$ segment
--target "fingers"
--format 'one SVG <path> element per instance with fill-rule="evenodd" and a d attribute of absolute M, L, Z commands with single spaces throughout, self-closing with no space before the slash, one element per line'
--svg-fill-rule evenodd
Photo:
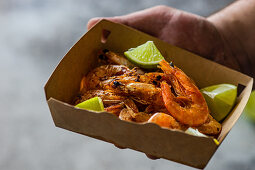
<path fill-rule="evenodd" d="M 161 159 L 157 157 L 149 154 L 145 154 L 148 158 L 154 160 L 159 159 Z M 124 147 L 122 147 L 118 145 L 114 144 L 115 146 L 116 147 L 120 149 L 127 149 Z"/>
<path fill-rule="evenodd" d="M 93 27 L 96 23 L 100 21 L 101 18 L 93 18 L 89 20 L 87 24 L 87 28 L 88 30 Z"/>
<path fill-rule="evenodd" d="M 146 155 L 148 158 L 154 160 L 159 159 L 161 159 L 157 157 L 149 154 L 146 154 Z"/>
<path fill-rule="evenodd" d="M 120 149 L 127 149 L 124 147 L 122 147 L 118 145 L 114 144 L 115 146 L 116 147 Z"/>
<path fill-rule="evenodd" d="M 104 19 L 106 19 L 110 21 L 118 23 L 125 24 L 125 23 L 122 18 L 124 17 L 122 16 L 118 17 L 99 17 L 90 19 L 87 24 L 87 27 L 88 31 L 90 29 L 101 20 Z"/>
<path fill-rule="evenodd" d="M 154 7 L 143 10 L 129 14 L 122 16 L 99 18 L 94 18 L 89 21 L 87 25 L 88 30 L 89 29 L 95 25 L 98 22 L 103 19 L 106 19 L 114 22 L 121 23 L 139 30 L 154 36 L 157 36 L 165 25 L 167 23 L 168 23 L 176 9 L 171 8 L 166 6 L 158 6 Z"/>

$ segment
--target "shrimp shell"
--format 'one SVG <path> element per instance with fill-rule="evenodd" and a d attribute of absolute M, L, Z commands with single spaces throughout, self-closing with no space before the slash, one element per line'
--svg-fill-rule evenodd
<path fill-rule="evenodd" d="M 133 99 L 140 103 L 145 104 L 149 104 L 153 103 L 161 105 L 162 103 L 161 89 L 154 86 L 155 85 L 145 83 L 141 83 L 137 82 L 138 83 L 130 83 L 124 87 L 125 90 L 131 97 Z"/>
<path fill-rule="evenodd" d="M 105 108 L 105 111 L 112 113 L 117 116 L 119 116 L 120 113 L 124 106 L 124 103 L 123 102 L 115 105 L 112 105 L 108 107 Z"/>
<path fill-rule="evenodd" d="M 209 114 L 208 119 L 205 123 L 200 126 L 196 127 L 193 128 L 199 129 L 197 130 L 204 134 L 211 135 L 218 135 L 220 132 L 222 128 L 221 124 L 218 122 Z"/>
<path fill-rule="evenodd" d="M 101 88 L 100 86 L 100 82 L 104 80 L 107 80 L 109 77 L 122 75 L 125 73 L 129 73 L 130 71 L 130 69 L 125 66 L 121 65 L 103 65 L 94 69 L 88 73 L 86 77 L 87 81 L 86 85 L 87 87 L 87 89 L 96 89 Z"/>
<path fill-rule="evenodd" d="M 112 63 L 119 65 L 124 65 L 128 67 L 128 68 L 132 68 L 136 66 L 135 65 L 131 63 L 128 59 L 123 56 L 119 55 L 118 54 L 111 51 L 109 51 L 105 53 L 105 55 L 110 61 Z"/>
<path fill-rule="evenodd" d="M 159 126 L 168 128 L 173 129 L 181 129 L 179 130 L 183 129 L 179 122 L 178 122 L 170 115 L 163 113 L 159 112 L 154 114 L 153 115 L 148 121 L 150 123 L 154 123 L 159 125 Z"/>
<path fill-rule="evenodd" d="M 182 124 L 174 119 L 171 115 L 163 113 L 155 113 L 148 121 L 148 122 L 155 123 L 162 127 L 168 127 L 166 128 L 176 129 L 185 130 L 189 127 L 183 124 Z M 214 136 L 219 134 L 221 130 L 221 124 L 214 119 L 213 118 L 210 114 L 208 117 L 208 120 L 203 124 L 201 126 L 193 127 L 194 129 L 198 129 L 198 131 L 204 134 L 209 135 L 214 135 Z"/>
<path fill-rule="evenodd" d="M 125 106 L 129 109 L 131 109 L 134 113 L 138 113 L 139 111 L 136 105 L 132 99 L 128 99 L 124 101 Z"/>
<path fill-rule="evenodd" d="M 81 96 L 77 98 L 79 99 L 76 99 L 75 104 L 75 105 L 89 99 L 97 96 L 101 98 L 105 106 L 108 106 L 113 104 L 117 104 L 123 102 L 126 98 L 123 96 L 118 95 L 112 91 L 108 90 L 90 90 L 86 92 Z"/>
<path fill-rule="evenodd" d="M 116 53 L 108 50 L 106 49 L 102 50 L 100 50 L 97 55 L 98 55 L 99 59 L 99 63 L 100 62 L 104 64 L 111 64 L 120 65 L 124 65 L 130 68 L 136 67 L 135 66 L 135 65 L 131 63 L 128 59 L 123 56 Z"/>
<path fill-rule="evenodd" d="M 119 115 L 119 118 L 122 120 L 128 121 L 132 121 L 133 119 L 132 115 L 130 114 L 133 114 L 129 112 L 133 112 L 131 111 L 133 110 L 125 108 L 123 109 L 122 109 Z"/>
<path fill-rule="evenodd" d="M 165 74 L 170 75 L 174 78 L 175 81 L 172 81 L 173 87 L 178 93 L 178 98 L 173 94 L 171 90 L 171 86 L 164 81 L 161 84 L 161 88 L 163 100 L 167 109 L 172 116 L 177 120 L 182 123 L 191 126 L 198 126 L 204 124 L 207 119 L 209 114 L 209 110 L 206 102 L 203 96 L 199 90 L 191 80 L 185 73 L 175 66 L 170 66 L 169 63 L 163 60 L 159 63 L 161 67 Z"/>

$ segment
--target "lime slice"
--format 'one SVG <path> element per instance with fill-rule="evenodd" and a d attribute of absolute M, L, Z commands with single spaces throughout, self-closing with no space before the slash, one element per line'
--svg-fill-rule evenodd
<path fill-rule="evenodd" d="M 251 94 L 247 104 L 246 105 L 246 106 L 244 110 L 244 112 L 248 117 L 249 118 L 254 122 L 255 122 L 255 92 L 254 90 Z"/>
<path fill-rule="evenodd" d="M 198 136 L 203 137 L 209 137 L 205 135 L 198 131 L 198 129 L 195 129 L 190 127 L 184 132 L 190 135 Z M 216 145 L 219 145 L 219 141 L 217 139 L 213 138 L 213 142 L 214 141 Z"/>
<path fill-rule="evenodd" d="M 236 100 L 237 94 L 237 88 L 235 85 L 227 84 L 218 84 L 220 85 L 215 85 L 211 86 L 201 89 L 201 91 L 207 103 L 212 116 L 218 121 L 220 121 L 224 119 L 228 114 L 234 105 Z"/>
<path fill-rule="evenodd" d="M 197 130 L 199 129 L 195 129 L 190 127 L 184 132 L 191 135 L 203 137 L 208 137 Z"/>
<path fill-rule="evenodd" d="M 153 68 L 157 68 L 158 63 L 164 58 L 159 51 L 153 42 L 154 41 L 147 41 L 146 43 L 139 46 L 135 48 L 132 48 L 125 52 L 124 53 L 127 58 L 132 62 L 140 67 L 147 69 Z"/>
<path fill-rule="evenodd" d="M 104 106 L 101 98 L 99 97 L 95 97 L 90 99 L 89 99 L 76 105 L 75 107 L 76 107 L 89 110 L 96 111 L 104 111 Z"/>

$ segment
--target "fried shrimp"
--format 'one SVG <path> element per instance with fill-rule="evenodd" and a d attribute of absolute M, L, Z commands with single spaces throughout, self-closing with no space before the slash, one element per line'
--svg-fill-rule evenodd
<path fill-rule="evenodd" d="M 128 108 L 123 108 L 125 109 L 122 109 L 119 115 L 119 118 L 122 120 L 130 121 L 141 122 L 147 122 L 150 118 L 152 115 L 153 114 L 149 114 L 142 112 L 140 112 L 134 113 L 132 109 Z"/>
<path fill-rule="evenodd" d="M 129 109 L 131 109 L 134 113 L 138 113 L 139 111 L 136 105 L 132 99 L 126 99 L 124 102 L 125 106 Z"/>
<path fill-rule="evenodd" d="M 174 81 L 172 81 L 173 86 L 169 85 L 164 80 L 161 84 L 161 88 L 163 100 L 167 109 L 172 116 L 177 120 L 183 124 L 191 126 L 198 126 L 203 124 L 207 120 L 209 113 L 208 107 L 206 102 L 204 98 L 199 90 L 185 73 L 175 66 L 171 66 L 169 63 L 163 60 L 159 63 L 164 73 L 173 77 Z M 171 90 L 171 86 L 176 91 L 178 96 L 174 95 Z"/>
<path fill-rule="evenodd" d="M 168 128 L 173 129 L 183 129 L 180 123 L 175 120 L 172 116 L 164 113 L 162 113 L 158 112 L 160 113 L 155 113 L 148 121 L 148 122 L 158 124 L 159 126 Z"/>
<path fill-rule="evenodd" d="M 141 122 L 145 122 L 149 120 L 149 119 L 152 115 L 153 114 L 148 114 L 144 112 L 139 112 L 139 111 L 136 105 L 132 99 L 128 99 L 124 101 L 124 103 L 126 107 L 127 108 L 122 109 L 119 115 L 119 118 L 122 120 L 130 121 Z"/>
<path fill-rule="evenodd" d="M 197 130 L 204 134 L 211 135 L 218 135 L 220 132 L 222 127 L 220 123 L 218 122 L 209 114 L 208 119 L 205 123 L 200 126 L 196 127 L 193 128 L 199 129 Z"/>
<path fill-rule="evenodd" d="M 160 105 L 164 102 L 163 101 L 161 94 L 161 89 L 154 86 L 155 85 L 144 83 L 136 82 L 134 83 L 130 83 L 124 86 L 120 86 L 119 88 L 122 92 L 127 94 L 134 100 L 140 103 L 145 104 L 149 104 L 154 103 Z"/>
<path fill-rule="evenodd" d="M 105 111 L 112 113 L 117 116 L 119 116 L 120 113 L 124 106 L 124 103 L 122 102 L 120 103 L 115 105 L 111 105 L 111 106 L 105 108 Z"/>
<path fill-rule="evenodd" d="M 132 121 L 133 117 L 132 119 L 132 112 L 131 114 L 132 110 L 125 108 L 123 109 L 122 109 L 119 115 L 119 118 L 122 120 L 128 121 Z"/>
<path fill-rule="evenodd" d="M 148 121 L 149 122 L 158 124 L 159 126 L 168 128 L 173 129 L 178 129 L 185 130 L 189 127 L 186 125 L 182 124 L 174 119 L 171 115 L 164 113 L 159 112 L 154 114 L 153 115 Z M 210 114 L 208 117 L 208 120 L 203 124 L 201 126 L 193 127 L 194 129 L 198 129 L 198 131 L 204 134 L 209 135 L 217 135 L 220 133 L 221 129 L 221 124 L 214 119 L 213 118 Z"/>
<path fill-rule="evenodd" d="M 145 74 L 140 76 L 139 78 L 139 82 L 145 83 L 152 84 L 156 86 L 160 86 L 160 82 L 164 80 L 165 78 L 164 73 L 154 72 L 150 73 L 145 73 Z"/>
<path fill-rule="evenodd" d="M 87 74 L 86 79 L 87 80 L 86 85 L 87 89 L 93 89 L 100 88 L 100 82 L 109 78 L 113 76 L 119 76 L 130 72 L 130 69 L 125 66 L 121 65 L 103 65 L 94 69 Z"/>
<path fill-rule="evenodd" d="M 161 127 L 186 131 L 190 126 L 204 134 L 215 136 L 220 133 L 222 126 L 209 114 L 209 110 L 206 102 L 203 96 L 193 80 L 188 77 L 182 70 L 172 64 L 164 60 L 159 62 L 160 70 L 153 72 L 148 72 L 138 67 L 136 67 L 124 57 L 115 53 L 105 49 L 100 51 L 98 54 L 100 66 L 92 70 L 85 76 L 81 79 L 79 96 L 76 98 L 75 103 L 76 104 L 97 96 L 101 98 L 105 107 L 105 111 L 114 114 L 122 120 L 142 123 L 146 122 L 158 124 Z"/>
<path fill-rule="evenodd" d="M 129 61 L 123 56 L 119 55 L 116 53 L 109 51 L 105 53 L 106 58 L 110 61 L 109 62 L 113 63 L 114 64 L 123 65 L 129 67 L 127 68 L 131 68 L 135 67 L 135 65 Z"/>
<path fill-rule="evenodd" d="M 89 99 L 97 96 L 101 98 L 105 106 L 108 106 L 113 104 L 117 104 L 122 102 L 127 99 L 125 98 L 127 97 L 121 96 L 119 95 L 114 93 L 113 91 L 107 90 L 90 90 L 86 92 L 75 101 L 75 105 Z"/>

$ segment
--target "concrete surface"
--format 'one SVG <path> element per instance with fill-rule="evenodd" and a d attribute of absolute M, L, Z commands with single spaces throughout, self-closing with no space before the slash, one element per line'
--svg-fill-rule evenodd
<path fill-rule="evenodd" d="M 122 150 L 116 148 L 110 144 L 84 136 L 54 127 L 44 96 L 43 87 L 50 74 L 62 57 L 86 30 L 86 24 L 90 17 L 120 15 L 139 10 L 159 4 L 164 4 L 205 16 L 210 14 L 222 8 L 233 0 L 216 0 L 212 1 L 206 0 L 162 0 L 120 1 L 108 0 L 102 1 L 88 0 L 84 1 L 80 0 L 75 1 L 47 0 L 43 1 L 29 0 L 0 0 L 0 7 L 0 96 L 0 170 L 48 170 L 55 169 L 68 170 L 72 169 L 78 170 L 91 169 L 95 170 L 108 169 L 114 170 L 137 169 L 141 170 L 150 169 L 192 169 L 192 168 L 166 160 L 150 160 L 142 153 L 128 149 Z M 254 126 L 242 117 L 234 127 L 209 163 L 206 169 L 227 169 L 231 170 L 248 169 L 255 169 L 255 139 Z"/>

